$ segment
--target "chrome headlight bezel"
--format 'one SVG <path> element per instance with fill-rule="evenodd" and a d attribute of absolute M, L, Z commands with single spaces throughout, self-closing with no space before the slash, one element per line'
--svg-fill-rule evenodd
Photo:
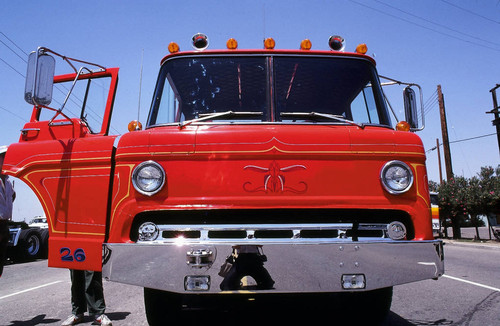
<path fill-rule="evenodd" d="M 414 178 L 412 170 L 407 164 L 401 161 L 397 160 L 393 160 L 386 163 L 382 168 L 380 174 L 380 179 L 383 186 L 385 190 L 391 194 L 395 195 L 399 195 L 405 193 L 410 190 L 413 184 Z M 397 181 L 393 178 L 395 172 L 399 173 L 399 179 L 403 179 L 407 180 L 404 183 Z M 403 173 L 403 175 L 400 174 Z"/>
<path fill-rule="evenodd" d="M 138 229 L 139 236 L 138 241 L 143 241 L 143 242 L 156 240 L 159 236 L 160 235 L 160 231 L 157 225 L 151 222 L 145 222 L 140 225 Z"/>
<path fill-rule="evenodd" d="M 159 192 L 163 187 L 165 183 L 166 177 L 165 171 L 162 166 L 158 163 L 150 160 L 141 163 L 135 167 L 132 173 L 132 183 L 135 189 L 140 193 L 147 196 L 151 196 Z M 148 173 L 147 170 L 149 170 L 149 173 L 155 177 L 151 177 L 152 180 L 156 180 L 153 185 L 149 185 L 139 179 L 141 177 L 141 173 Z"/>

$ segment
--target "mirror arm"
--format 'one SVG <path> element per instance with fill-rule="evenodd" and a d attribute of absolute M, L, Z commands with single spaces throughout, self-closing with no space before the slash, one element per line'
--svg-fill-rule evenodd
<path fill-rule="evenodd" d="M 399 120 L 392 106 L 383 89 L 384 88 L 381 88 L 382 94 L 385 100 L 385 101 L 388 105 L 397 123 L 398 121 L 399 123 Z"/>
<path fill-rule="evenodd" d="M 390 82 L 382 83 L 381 82 L 381 86 L 398 85 L 404 85 L 412 87 L 413 86 L 417 87 L 419 90 L 421 118 L 422 120 L 422 126 L 418 128 L 411 128 L 412 131 L 420 131 L 424 129 L 425 127 L 425 121 L 423 103 L 423 94 L 422 89 L 418 84 L 412 83 L 408 83 L 404 82 L 391 78 L 385 76 L 379 75 L 379 77 L 387 80 Z M 392 108 L 389 103 L 390 108 L 393 112 L 393 114 L 395 114 Z M 385 98 L 385 93 L 384 96 Z M 386 100 L 388 103 L 387 99 Z"/>
<path fill-rule="evenodd" d="M 76 74 L 78 72 L 76 68 L 71 62 L 72 61 L 94 66 L 99 68 L 103 70 L 104 72 L 107 68 L 101 65 L 81 60 L 64 56 L 56 52 L 44 47 L 39 47 L 39 51 L 41 50 L 45 52 L 51 53 L 61 58 L 69 64 L 73 69 Z M 88 70 L 90 71 L 91 70 L 87 69 Z"/>
<path fill-rule="evenodd" d="M 70 118 L 63 113 L 62 112 L 74 88 L 79 77 L 82 73 L 83 70 L 87 70 L 90 74 L 92 71 L 85 67 L 81 67 L 77 72 L 77 73 L 70 89 L 67 94 L 65 99 L 60 109 L 57 110 L 55 115 L 49 120 L 49 125 L 51 125 L 52 124 L 54 119 L 60 114 L 64 116 L 68 120 L 72 121 Z"/>
<path fill-rule="evenodd" d="M 64 114 L 62 111 L 58 110 L 57 110 L 55 115 L 49 120 L 48 125 L 50 126 L 54 125 L 53 121 L 58 115 L 62 115 L 65 118 L 72 124 L 73 124 L 73 120 L 71 120 L 71 118 Z"/>

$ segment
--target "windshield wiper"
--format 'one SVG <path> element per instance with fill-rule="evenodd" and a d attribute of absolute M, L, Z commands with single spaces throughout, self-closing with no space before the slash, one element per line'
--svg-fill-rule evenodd
<path fill-rule="evenodd" d="M 221 112 L 205 114 L 201 114 L 199 115 L 200 117 L 195 119 L 189 120 L 179 123 L 179 127 L 182 128 L 193 123 L 209 120 L 217 119 L 219 118 L 233 116 L 250 116 L 252 117 L 257 116 L 261 116 L 264 114 L 261 112 L 242 112 L 228 111 L 224 111 L 226 112 Z"/>
<path fill-rule="evenodd" d="M 281 112 L 280 115 L 282 117 L 304 117 L 315 118 L 319 117 L 346 123 L 360 127 L 362 129 L 364 129 L 364 124 L 355 122 L 347 119 L 342 116 L 343 115 L 337 115 L 314 112 Z"/>

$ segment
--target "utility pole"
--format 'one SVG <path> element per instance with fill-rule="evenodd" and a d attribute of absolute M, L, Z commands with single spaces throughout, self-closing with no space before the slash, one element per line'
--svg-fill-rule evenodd
<path fill-rule="evenodd" d="M 437 89 L 439 106 L 440 110 L 441 126 L 442 131 L 443 147 L 447 180 L 450 180 L 453 176 L 452 163 L 451 159 L 451 155 L 449 143 L 447 126 L 445 110 L 444 99 L 441 88 L 441 85 L 437 85 Z"/>
<path fill-rule="evenodd" d="M 500 150 L 500 112 L 499 110 L 500 108 L 497 101 L 497 96 L 496 91 L 500 86 L 500 84 L 497 84 L 497 85 L 489 91 L 492 93 L 493 105 L 493 110 L 490 111 L 485 113 L 492 114 L 494 114 L 494 119 L 492 122 L 493 125 L 496 126 L 498 143 L 499 147 L 499 152 Z"/>
<path fill-rule="evenodd" d="M 442 171 L 441 156 L 440 151 L 440 147 L 439 140 L 437 137 L 436 141 L 436 145 L 438 158 L 439 170 L 439 175 L 440 185 L 442 185 L 443 184 Z"/>

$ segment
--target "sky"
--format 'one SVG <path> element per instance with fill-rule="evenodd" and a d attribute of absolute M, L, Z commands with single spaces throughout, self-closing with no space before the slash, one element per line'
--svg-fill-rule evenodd
<path fill-rule="evenodd" d="M 67 0 L 31 1 L 2 1 L 0 5 L 0 146 L 18 142 L 21 127 L 30 119 L 32 106 L 23 101 L 27 55 L 39 46 L 45 46 L 61 54 L 110 67 L 120 67 L 119 82 L 111 125 L 115 133 L 126 133 L 128 121 L 138 118 L 145 124 L 161 59 L 168 53 L 167 46 L 172 41 L 177 42 L 182 50 L 191 50 L 190 38 L 200 31 L 209 37 L 211 49 L 223 49 L 228 38 L 236 38 L 240 49 L 261 49 L 264 37 L 274 37 L 277 49 L 298 49 L 301 39 L 311 39 L 313 49 L 328 50 L 328 37 L 340 34 L 346 41 L 346 51 L 353 51 L 358 43 L 367 43 L 369 55 L 375 58 L 379 74 L 403 81 L 419 84 L 422 88 L 425 117 L 425 130 L 418 132 L 425 146 L 429 179 L 438 182 L 439 172 L 436 139 L 442 144 L 441 124 L 436 89 L 440 84 L 444 97 L 454 175 L 476 176 L 482 166 L 497 166 L 500 162 L 499 148 L 492 114 L 485 114 L 494 107 L 490 90 L 500 82 L 500 0 L 331 0 L 285 1 L 281 0 L 161 1 L 100 0 L 72 1 Z M 19 180 L 14 181 L 18 196 L 14 205 L 14 220 L 27 220 L 44 213 L 32 192 Z M 402 89 L 388 90 L 389 101 L 402 120 Z M 63 61 L 57 61 L 56 72 L 69 73 Z M 441 146 L 442 174 L 446 179 L 443 151 Z"/>

